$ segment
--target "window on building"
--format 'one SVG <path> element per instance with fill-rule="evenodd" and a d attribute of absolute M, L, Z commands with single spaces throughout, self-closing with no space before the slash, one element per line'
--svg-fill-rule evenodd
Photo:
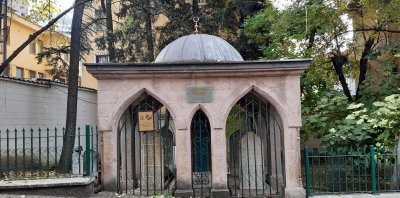
<path fill-rule="evenodd" d="M 38 41 L 38 53 L 42 53 L 43 51 L 43 41 L 39 40 Z"/>
<path fill-rule="evenodd" d="M 36 54 L 36 42 L 34 41 L 30 43 L 29 46 L 29 53 L 34 54 Z"/>
<path fill-rule="evenodd" d="M 31 70 L 30 72 L 29 70 L 29 75 L 30 79 L 35 78 L 36 78 L 36 72 Z"/>
<path fill-rule="evenodd" d="M 44 78 L 44 73 L 42 73 L 38 72 L 38 78 Z"/>
<path fill-rule="evenodd" d="M 20 78 L 23 79 L 24 77 L 24 69 L 19 67 L 16 67 L 16 78 Z"/>
<path fill-rule="evenodd" d="M 96 55 L 95 60 L 96 58 L 96 63 L 108 63 L 109 62 L 109 58 L 108 55 Z"/>

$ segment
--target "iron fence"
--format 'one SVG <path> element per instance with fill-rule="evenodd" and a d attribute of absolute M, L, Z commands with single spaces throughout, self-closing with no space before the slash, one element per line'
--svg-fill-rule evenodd
<path fill-rule="evenodd" d="M 329 149 L 323 148 L 311 149 L 305 148 L 305 164 L 306 186 L 306 191 L 308 196 L 318 194 L 347 193 L 370 193 L 393 192 L 400 191 L 399 172 L 399 159 L 398 148 L 380 147 L 369 146 L 358 148 L 347 148 Z"/>
<path fill-rule="evenodd" d="M 99 135 L 96 129 L 89 125 L 85 125 L 85 129 L 77 128 L 73 147 L 68 148 L 69 151 L 63 151 L 63 141 L 66 132 L 65 128 L 56 128 L 52 129 L 48 128 L 44 129 L 28 129 L 0 130 L 0 180 L 14 180 L 29 179 L 52 178 L 79 176 L 89 176 L 98 173 L 98 149 Z M 62 157 L 62 152 L 66 152 L 66 155 L 71 155 L 70 162 L 64 157 Z"/>

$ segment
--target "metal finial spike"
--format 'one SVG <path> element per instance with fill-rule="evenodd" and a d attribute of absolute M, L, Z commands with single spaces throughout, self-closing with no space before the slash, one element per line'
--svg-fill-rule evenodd
<path fill-rule="evenodd" d="M 199 17 L 193 17 L 193 22 L 195 22 L 195 26 L 194 27 L 195 29 L 194 34 L 199 34 L 199 29 L 198 31 L 199 26 L 198 24 L 199 20 Z"/>

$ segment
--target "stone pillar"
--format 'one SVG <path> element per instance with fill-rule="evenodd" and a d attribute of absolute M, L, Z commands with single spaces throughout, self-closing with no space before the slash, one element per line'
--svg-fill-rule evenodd
<path fill-rule="evenodd" d="M 175 192 L 176 197 L 193 197 L 192 182 L 192 173 L 191 150 L 191 138 L 190 129 L 183 128 L 177 127 L 176 134 L 175 139 L 176 137 L 176 168 L 177 173 L 176 177 L 177 177 L 176 185 L 177 189 Z"/>
<path fill-rule="evenodd" d="M 102 181 L 104 188 L 104 190 L 109 191 L 117 191 L 117 140 L 116 142 L 117 131 L 113 132 L 110 130 L 107 130 L 99 132 L 102 134 L 103 141 L 103 145 L 101 150 L 102 152 L 102 159 L 103 157 L 102 164 Z"/>
<path fill-rule="evenodd" d="M 222 128 L 211 128 L 211 157 L 212 167 L 211 172 L 212 170 L 212 182 L 211 197 L 231 197 L 228 189 L 227 174 L 227 159 L 226 152 L 227 154 L 226 145 L 226 139 L 225 130 Z"/>
<path fill-rule="evenodd" d="M 286 179 L 285 197 L 290 198 L 306 198 L 305 190 L 302 186 L 300 178 L 301 176 L 301 172 L 300 139 L 299 128 L 285 128 L 285 135 L 284 139 L 285 143 L 285 175 Z"/>

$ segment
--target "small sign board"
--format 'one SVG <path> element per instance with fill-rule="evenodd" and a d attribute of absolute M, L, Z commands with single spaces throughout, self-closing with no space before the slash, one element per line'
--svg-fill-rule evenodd
<path fill-rule="evenodd" d="M 154 115 L 152 111 L 149 111 L 145 112 L 138 112 L 139 122 L 139 131 L 143 132 L 146 131 L 153 131 L 154 129 Z"/>
<path fill-rule="evenodd" d="M 188 103 L 211 103 L 213 100 L 213 95 L 214 87 L 210 85 L 191 85 L 186 87 L 186 98 Z"/>

